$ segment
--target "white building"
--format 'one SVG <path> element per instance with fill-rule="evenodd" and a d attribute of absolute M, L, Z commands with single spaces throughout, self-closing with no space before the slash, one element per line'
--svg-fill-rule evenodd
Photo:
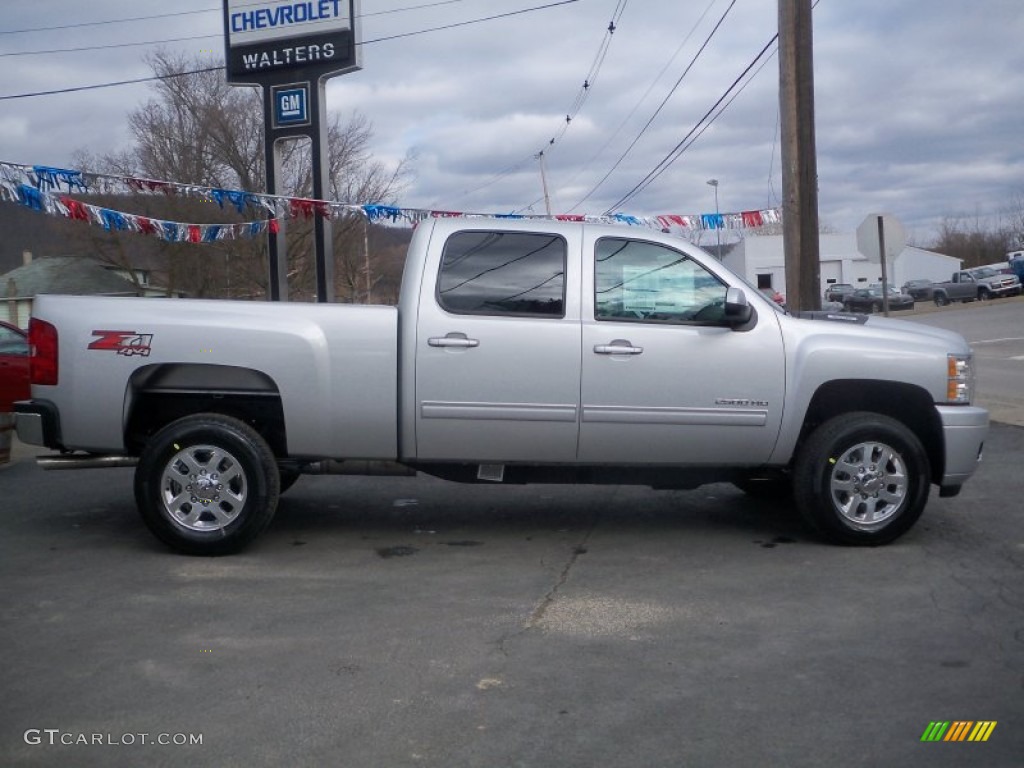
<path fill-rule="evenodd" d="M 782 235 L 749 236 L 736 243 L 725 253 L 723 261 L 729 268 L 743 276 L 759 288 L 770 288 L 785 293 L 785 263 Z M 857 250 L 856 234 L 826 234 L 819 236 L 821 294 L 830 284 L 847 283 L 860 287 L 881 282 L 881 264 L 871 262 Z M 961 267 L 961 260 L 935 252 L 907 245 L 896 258 L 887 264 L 887 278 L 890 285 L 899 286 L 911 279 L 927 278 L 937 282 L 948 281 Z"/>

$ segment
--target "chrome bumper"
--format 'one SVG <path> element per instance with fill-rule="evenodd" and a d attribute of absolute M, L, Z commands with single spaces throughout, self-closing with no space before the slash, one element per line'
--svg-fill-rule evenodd
<path fill-rule="evenodd" d="M 983 445 L 989 429 L 989 415 L 987 409 L 971 406 L 936 406 L 942 423 L 945 451 L 944 472 L 938 484 L 942 487 L 959 486 L 972 476 L 982 459 Z"/>
<path fill-rule="evenodd" d="M 60 448 L 60 437 L 59 416 L 56 407 L 48 401 L 42 400 L 29 400 L 14 402 L 15 420 L 15 427 L 19 441 L 27 444 L 44 446 L 56 449 Z"/>

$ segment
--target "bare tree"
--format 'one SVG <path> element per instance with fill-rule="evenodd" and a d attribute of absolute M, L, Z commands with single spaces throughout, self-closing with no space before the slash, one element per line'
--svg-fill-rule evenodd
<path fill-rule="evenodd" d="M 1024 191 L 1020 191 L 1015 194 L 1010 204 L 1008 212 L 1010 241 L 1009 245 L 1010 249 L 1017 248 L 1024 248 Z"/>
<path fill-rule="evenodd" d="M 930 249 L 962 260 L 965 268 L 1003 261 L 1017 238 L 1012 226 L 998 221 L 993 224 L 988 224 L 979 217 L 945 217 L 940 226 L 938 235 Z"/>
<path fill-rule="evenodd" d="M 128 123 L 135 145 L 122 152 L 89 159 L 94 170 L 216 188 L 265 192 L 263 106 L 259 89 L 229 86 L 221 71 L 198 71 L 206 61 L 161 51 L 147 58 L 156 76 L 154 97 L 128 114 Z M 171 286 L 197 296 L 263 297 L 267 287 L 267 252 L 265 239 L 225 241 L 201 245 L 161 243 L 167 281 Z M 331 193 L 337 202 L 393 204 L 408 176 L 409 158 L 390 168 L 371 158 L 372 125 L 357 112 L 345 124 L 336 112 L 328 117 L 329 174 Z M 362 224 L 353 217 L 334 221 L 336 294 L 349 302 L 366 296 L 356 287 L 366 282 Z M 287 229 L 290 293 L 297 300 L 315 296 L 311 249 L 311 222 L 292 220 Z M 147 215 L 196 223 L 228 223 L 241 220 L 236 211 L 193 199 L 168 197 L 151 202 L 162 210 Z M 308 140 L 285 142 L 279 194 L 310 197 L 312 173 Z M 107 258 L 121 265 L 127 258 L 123 248 L 107 248 Z M 245 212 L 250 219 L 258 215 L 251 210 Z"/>

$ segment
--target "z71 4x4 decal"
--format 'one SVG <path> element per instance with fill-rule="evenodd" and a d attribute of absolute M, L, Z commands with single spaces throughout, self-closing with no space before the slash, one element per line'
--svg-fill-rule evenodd
<path fill-rule="evenodd" d="M 120 355 L 129 356 L 137 355 L 146 357 L 150 355 L 153 334 L 142 334 L 135 331 L 125 331 L 95 330 L 91 334 L 99 338 L 88 345 L 88 350 L 113 351 Z"/>

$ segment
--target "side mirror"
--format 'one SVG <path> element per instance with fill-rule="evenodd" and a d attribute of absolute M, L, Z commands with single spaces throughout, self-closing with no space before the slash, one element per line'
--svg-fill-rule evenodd
<path fill-rule="evenodd" d="M 729 287 L 727 290 L 724 311 L 724 318 L 726 323 L 732 327 L 742 326 L 750 321 L 753 315 L 753 309 L 750 305 L 743 290 L 735 287 Z"/>

